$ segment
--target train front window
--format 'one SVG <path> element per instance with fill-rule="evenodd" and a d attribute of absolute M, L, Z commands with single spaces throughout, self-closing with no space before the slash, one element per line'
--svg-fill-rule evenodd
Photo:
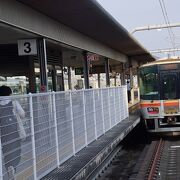
<path fill-rule="evenodd" d="M 162 91 L 163 99 L 176 99 L 177 97 L 177 73 L 170 73 L 166 72 L 166 74 L 162 74 Z"/>
<path fill-rule="evenodd" d="M 149 67 L 145 67 L 140 69 L 139 74 L 139 81 L 140 89 L 141 99 L 146 99 L 144 100 L 153 99 L 160 99 L 159 92 L 159 85 L 158 87 L 159 81 L 158 70 L 157 66 L 151 66 Z"/>

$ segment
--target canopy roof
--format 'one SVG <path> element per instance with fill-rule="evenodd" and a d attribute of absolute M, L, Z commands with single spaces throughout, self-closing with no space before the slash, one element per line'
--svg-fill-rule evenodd
<path fill-rule="evenodd" d="M 45 0 L 47 1 L 41 0 L 17 0 L 44 14 L 72 28 L 92 38 L 101 42 L 122 53 L 139 61 L 151 61 L 155 59 L 145 48 L 136 41 L 126 29 L 122 26 L 106 11 L 94 0 L 82 0 L 84 1 L 78 0 Z"/>

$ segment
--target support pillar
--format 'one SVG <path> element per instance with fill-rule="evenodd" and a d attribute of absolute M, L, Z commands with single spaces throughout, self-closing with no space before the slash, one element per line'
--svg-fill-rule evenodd
<path fill-rule="evenodd" d="M 130 66 L 129 70 L 130 80 L 131 88 L 133 88 L 133 75 L 132 66 Z"/>
<path fill-rule="evenodd" d="M 83 51 L 82 55 L 83 53 L 83 61 L 84 59 L 83 64 L 83 71 L 84 79 L 85 89 L 89 89 L 89 70 L 87 56 L 87 51 Z"/>
<path fill-rule="evenodd" d="M 114 86 L 117 86 L 117 81 L 116 76 L 115 74 L 114 81 Z"/>
<path fill-rule="evenodd" d="M 60 91 L 64 91 L 65 90 L 64 81 L 64 71 L 63 58 L 62 52 L 60 52 L 60 54 L 61 58 L 59 62 L 60 62 L 61 74 L 59 78 L 59 83 Z"/>
<path fill-rule="evenodd" d="M 110 78 L 109 74 L 110 70 L 109 65 L 109 59 L 107 58 L 105 58 L 105 66 L 106 80 L 106 86 L 109 87 L 110 87 Z"/>
<path fill-rule="evenodd" d="M 101 86 L 100 79 L 100 73 L 97 74 L 98 78 L 98 88 L 102 87 Z"/>
<path fill-rule="evenodd" d="M 125 85 L 126 84 L 125 79 L 125 66 L 123 62 L 122 64 L 122 71 L 120 75 L 121 83 L 121 85 Z"/>
<path fill-rule="evenodd" d="M 53 64 L 53 69 L 51 71 L 52 79 L 52 83 L 53 91 L 55 91 L 56 93 L 57 89 L 57 75 L 55 66 Z"/>
<path fill-rule="evenodd" d="M 47 62 L 46 47 L 46 42 L 44 38 L 41 38 L 37 39 L 37 54 L 40 66 L 40 83 L 41 87 L 40 88 L 41 92 L 47 92 L 48 90 L 48 83 L 47 68 Z"/>
<path fill-rule="evenodd" d="M 29 62 L 29 71 L 28 75 L 29 83 L 29 87 L 27 91 L 27 93 L 36 93 L 36 80 L 35 75 L 34 62 L 34 58 L 33 60 L 32 56 L 29 56 L 28 60 Z"/>
<path fill-rule="evenodd" d="M 69 90 L 72 90 L 72 83 L 71 80 L 72 82 L 71 77 L 71 67 L 68 67 L 68 84 Z"/>
<path fill-rule="evenodd" d="M 61 69 L 62 73 L 60 78 L 61 78 L 60 82 L 61 80 L 60 91 L 64 91 L 65 90 L 64 83 L 64 68 L 62 63 Z"/>

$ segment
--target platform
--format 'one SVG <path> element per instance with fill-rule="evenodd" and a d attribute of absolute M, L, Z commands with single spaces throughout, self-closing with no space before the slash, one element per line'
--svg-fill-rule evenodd
<path fill-rule="evenodd" d="M 83 179 L 83 180 L 90 175 L 93 170 L 94 169 L 103 161 L 118 143 L 122 141 L 131 130 L 140 122 L 140 118 L 138 114 L 136 113 L 137 114 L 132 114 L 127 118 L 122 121 L 111 129 L 106 133 L 90 144 L 64 163 L 58 168 L 57 168 L 43 178 L 41 179 L 44 180 L 58 180 Z"/>

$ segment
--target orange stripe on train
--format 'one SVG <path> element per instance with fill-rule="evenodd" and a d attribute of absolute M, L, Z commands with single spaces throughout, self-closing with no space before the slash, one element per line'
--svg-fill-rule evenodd
<path fill-rule="evenodd" d="M 165 107 L 166 106 L 179 106 L 179 102 L 177 101 L 173 101 L 175 102 L 165 102 L 163 103 Z"/>
<path fill-rule="evenodd" d="M 161 105 L 161 103 L 141 103 L 140 106 L 143 107 L 152 107 L 156 106 L 156 107 Z"/>
<path fill-rule="evenodd" d="M 156 107 L 161 106 L 161 103 L 160 102 L 148 103 L 150 102 L 146 103 L 148 102 L 144 102 L 139 105 L 142 107 Z M 164 101 L 163 104 L 165 107 L 168 106 L 179 106 L 179 102 L 177 101 L 173 101 L 175 100 L 171 101 Z"/>

